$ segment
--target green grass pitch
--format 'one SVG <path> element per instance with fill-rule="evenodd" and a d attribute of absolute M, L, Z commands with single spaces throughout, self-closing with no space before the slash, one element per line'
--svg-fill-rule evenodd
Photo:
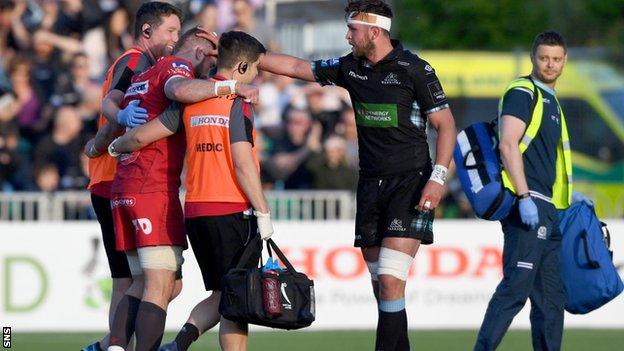
<path fill-rule="evenodd" d="M 375 331 L 325 331 L 321 332 L 287 331 L 263 332 L 251 332 L 249 343 L 249 351 L 318 351 L 373 350 Z M 24 351 L 58 351 L 77 350 L 102 336 L 98 333 L 13 333 L 12 338 L 13 344 L 11 350 Z M 476 330 L 433 330 L 431 331 L 410 331 L 410 337 L 412 350 L 443 351 L 462 351 L 471 350 L 476 336 Z M 595 330 L 571 329 L 565 331 L 562 350 L 569 351 L 617 351 L 624 350 L 624 330 Z M 503 351 L 531 351 L 530 330 L 513 330 L 508 332 L 498 350 Z M 200 351 L 219 350 L 216 332 L 211 332 L 204 335 L 191 347 L 191 351 Z M 176 334 L 168 333 L 165 337 L 165 341 L 171 340 Z"/>

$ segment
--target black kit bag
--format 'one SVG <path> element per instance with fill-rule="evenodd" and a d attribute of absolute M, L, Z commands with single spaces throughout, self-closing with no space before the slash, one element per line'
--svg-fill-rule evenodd
<path fill-rule="evenodd" d="M 264 310 L 262 284 L 263 273 L 261 268 L 242 268 L 249 259 L 256 245 L 255 241 L 260 240 L 259 234 L 247 245 L 236 267 L 229 270 L 227 274 L 221 280 L 221 296 L 219 311 L 222 316 L 230 320 L 274 328 L 291 330 L 307 327 L 315 320 L 315 305 L 314 282 L 301 272 L 297 272 L 276 244 L 270 239 L 266 241 L 267 251 L 272 258 L 272 248 L 286 268 L 280 271 L 277 277 L 280 289 L 281 315 L 275 317 L 267 315 Z"/>

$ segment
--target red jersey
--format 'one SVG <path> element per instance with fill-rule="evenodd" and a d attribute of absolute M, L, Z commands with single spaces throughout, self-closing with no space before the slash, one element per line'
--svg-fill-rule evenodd
<path fill-rule="evenodd" d="M 177 192 L 180 185 L 180 176 L 183 165 L 186 144 L 183 132 L 179 132 L 171 136 L 154 142 L 131 154 L 121 156 L 118 161 L 117 172 L 113 181 L 112 192 L 117 193 Z M 127 106 L 131 100 L 140 100 L 139 105 L 147 110 L 148 115 L 147 122 L 156 119 L 172 102 L 166 97 L 164 89 L 166 82 L 173 77 L 180 76 L 187 78 L 194 78 L 194 70 L 192 64 L 187 60 L 173 56 L 160 58 L 156 64 L 142 73 L 133 77 L 132 82 L 126 93 L 121 105 L 123 107 Z"/>
<path fill-rule="evenodd" d="M 106 74 L 106 78 L 102 87 L 102 99 L 113 89 L 124 91 L 130 86 L 132 75 L 140 73 L 152 64 L 149 56 L 137 48 L 131 48 L 123 53 L 110 67 Z M 110 199 L 111 187 L 116 170 L 117 161 L 106 153 L 100 156 L 89 160 L 89 173 L 90 181 L 88 188 L 93 194 Z M 100 114 L 98 121 L 98 129 L 107 123 L 106 118 Z"/>

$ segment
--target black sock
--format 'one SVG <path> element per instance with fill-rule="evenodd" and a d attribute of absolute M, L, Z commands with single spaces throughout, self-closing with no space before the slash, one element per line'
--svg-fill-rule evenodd
<path fill-rule="evenodd" d="M 403 310 L 396 312 L 389 312 L 379 311 L 379 318 L 377 322 L 377 339 L 375 343 L 375 351 L 382 351 L 409 350 L 409 339 L 406 344 L 404 339 L 407 339 L 407 315 L 404 308 Z M 401 348 L 398 347 L 400 343 Z"/>
<path fill-rule="evenodd" d="M 109 345 L 113 345 L 120 346 L 125 349 L 128 345 L 129 341 L 134 333 L 135 321 L 141 300 L 135 297 L 127 295 L 125 295 L 120 301 L 116 310 L 111 330 Z"/>
<path fill-rule="evenodd" d="M 178 347 L 179 351 L 187 351 L 191 344 L 196 341 L 200 334 L 198 328 L 194 325 L 190 323 L 186 323 L 181 329 L 176 337 L 175 341 Z"/>
<path fill-rule="evenodd" d="M 400 333 L 395 350 L 400 351 L 409 351 L 410 349 L 410 345 L 408 333 L 408 326 L 407 319 L 406 310 L 403 310 L 403 323 L 404 324 L 399 327 L 400 331 Z M 400 313 L 402 312 L 397 312 Z"/>
<path fill-rule="evenodd" d="M 156 351 L 159 349 L 162 339 L 164 331 L 167 312 L 157 305 L 146 301 L 142 301 L 139 308 L 136 320 L 135 328 L 136 336 L 136 351 Z"/>

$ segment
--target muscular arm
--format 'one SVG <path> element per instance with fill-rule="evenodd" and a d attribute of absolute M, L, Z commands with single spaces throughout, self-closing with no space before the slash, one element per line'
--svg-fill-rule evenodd
<path fill-rule="evenodd" d="M 164 90 L 168 99 L 182 103 L 193 103 L 205 100 L 220 95 L 225 95 L 234 93 L 244 97 L 254 104 L 258 102 L 258 88 L 247 84 L 236 83 L 234 92 L 228 92 L 228 88 L 224 88 L 225 92 L 219 90 L 219 94 L 215 94 L 215 82 L 201 79 L 189 79 L 181 76 L 171 78 L 166 82 Z"/>
<path fill-rule="evenodd" d="M 516 194 L 524 194 L 529 191 L 525 176 L 522 155 L 519 148 L 519 143 L 525 131 L 526 123 L 520 119 L 510 115 L 504 115 L 501 119 L 501 133 L 499 147 L 502 161 L 505 168 L 509 173 L 512 181 L 516 189 Z"/>
<path fill-rule="evenodd" d="M 159 119 L 155 119 L 145 124 L 131 129 L 118 139 L 115 142 L 114 148 L 116 152 L 125 153 L 136 151 L 156 141 L 174 134 L 175 132 L 168 129 Z"/>
<path fill-rule="evenodd" d="M 316 81 L 311 67 L 311 63 L 312 62 L 295 57 L 283 54 L 268 53 L 262 57 L 260 62 L 259 69 L 270 72 L 275 74 L 288 76 L 294 78 L 312 82 Z"/>
<path fill-rule="evenodd" d="M 109 123 L 117 124 L 117 115 L 120 109 L 119 106 L 124 96 L 124 92 L 119 90 L 113 89 L 106 95 L 102 102 L 101 111 Z"/>
<path fill-rule="evenodd" d="M 115 137 L 122 133 L 121 127 L 115 123 L 106 123 L 105 125 L 98 129 L 96 136 L 88 142 L 85 146 L 84 153 L 90 158 L 95 158 L 107 152 L 107 148 L 110 143 L 115 139 Z"/>
<path fill-rule="evenodd" d="M 232 157 L 236 176 L 239 184 L 255 210 L 264 213 L 269 213 L 269 208 L 266 199 L 264 196 L 261 184 L 260 175 L 253 158 L 251 143 L 244 141 L 231 144 Z"/>
<path fill-rule="evenodd" d="M 166 82 L 164 90 L 166 95 L 170 100 L 185 103 L 193 103 L 205 100 L 216 96 L 214 93 L 214 82 L 212 81 L 200 79 L 190 79 L 180 76 L 178 77 L 173 77 Z"/>
<path fill-rule="evenodd" d="M 434 129 L 436 129 L 438 136 L 436 146 L 436 157 L 435 164 L 443 165 L 448 168 L 452 155 L 456 139 L 457 133 L 453 116 L 450 109 L 446 108 L 429 114 L 428 119 Z"/>

